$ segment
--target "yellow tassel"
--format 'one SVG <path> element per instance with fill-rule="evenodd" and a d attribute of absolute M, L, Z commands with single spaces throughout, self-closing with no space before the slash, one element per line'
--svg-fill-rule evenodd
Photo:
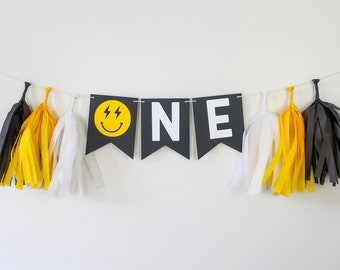
<path fill-rule="evenodd" d="M 306 186 L 305 175 L 305 144 L 304 146 L 305 132 L 304 121 L 301 113 L 297 107 L 293 102 L 293 93 L 294 87 L 291 86 L 287 88 L 290 94 L 290 100 L 288 108 L 282 112 L 279 118 L 280 134 L 280 141 L 279 146 L 271 162 L 266 169 L 262 182 L 263 186 L 268 180 L 270 183 L 270 177 L 278 164 L 278 175 L 272 184 L 273 192 L 275 196 L 281 194 L 288 197 L 293 191 L 304 192 Z M 310 192 L 314 191 L 314 185 L 313 181 L 307 181 L 307 188 Z"/>
<path fill-rule="evenodd" d="M 22 126 L 15 144 L 12 151 L 12 158 L 5 176 L 3 180 L 4 185 L 10 185 L 13 174 L 14 174 L 16 181 L 16 187 L 22 189 L 25 184 L 29 185 L 34 188 L 42 187 L 43 188 L 48 189 L 50 183 L 52 168 L 52 159 L 49 154 L 48 149 L 54 128 L 56 124 L 56 120 L 49 108 L 47 104 L 48 96 L 51 89 L 49 87 L 45 89 L 45 99 L 43 103 L 39 105 L 25 121 Z"/>

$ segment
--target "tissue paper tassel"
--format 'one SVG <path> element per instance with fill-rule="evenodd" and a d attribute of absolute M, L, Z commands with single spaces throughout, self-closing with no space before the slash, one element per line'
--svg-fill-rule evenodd
<path fill-rule="evenodd" d="M 56 122 L 55 118 L 47 105 L 48 96 L 51 88 L 45 88 L 46 93 L 44 102 L 38 106 L 24 122 L 21 128 L 17 139 L 13 148 L 13 155 L 7 171 L 3 181 L 4 185 L 10 185 L 13 174 L 14 174 L 16 181 L 16 187 L 22 189 L 24 184 L 29 185 L 34 188 L 41 187 L 47 189 L 50 183 L 51 172 L 52 168 L 52 161 L 49 157 L 48 147 Z"/>
<path fill-rule="evenodd" d="M 6 118 L 3 125 L 0 135 L 0 180 L 3 184 L 3 179 L 8 168 L 11 158 L 11 152 L 23 123 L 31 113 L 31 110 L 25 100 L 26 93 L 30 84 L 29 82 L 25 82 L 25 88 L 21 98 L 19 102 L 13 105 Z"/>
<path fill-rule="evenodd" d="M 57 196 L 65 195 L 78 192 L 82 194 L 85 190 L 89 191 L 90 186 L 86 181 L 83 172 L 83 166 L 89 172 L 94 184 L 97 188 L 103 186 L 102 177 L 93 153 L 85 156 L 86 135 L 81 121 L 74 112 L 74 99 L 71 110 L 64 115 L 58 122 L 54 131 L 50 146 L 50 153 L 53 153 L 54 158 L 53 171 L 51 183 L 49 188 L 49 192 L 54 195 Z"/>
<path fill-rule="evenodd" d="M 307 132 L 306 137 L 306 168 L 305 172 L 307 181 L 311 178 L 311 168 L 312 168 L 316 184 L 317 183 L 324 184 L 327 173 L 333 186 L 337 185 L 340 171 L 339 149 L 340 137 L 340 119 L 336 110 L 340 110 L 338 107 L 333 104 L 323 101 L 319 98 L 318 79 L 313 80 L 315 88 L 316 96 L 315 100 L 303 113 Z"/>
<path fill-rule="evenodd" d="M 269 179 L 276 165 L 278 165 L 278 175 L 274 181 L 273 188 L 274 195 L 281 194 L 288 197 L 294 191 L 304 192 L 307 182 L 308 191 L 314 191 L 313 181 L 305 181 L 305 157 L 304 140 L 305 134 L 304 121 L 301 113 L 297 107 L 293 102 L 293 92 L 294 86 L 287 87 L 290 95 L 290 100 L 288 108 L 282 112 L 279 118 L 280 136 L 280 140 L 278 148 L 271 162 L 267 168 L 263 177 L 262 185 L 269 181 Z"/>
<path fill-rule="evenodd" d="M 248 194 L 253 195 L 260 194 L 263 189 L 262 184 L 262 177 L 267 166 L 272 159 L 278 144 L 279 134 L 278 117 L 274 114 L 268 111 L 267 110 L 267 96 L 266 92 L 263 92 L 262 99 L 263 106 L 262 111 L 257 114 L 251 121 L 245 130 L 243 136 L 242 153 L 235 173 L 231 181 L 231 185 L 234 187 L 244 187 L 248 189 Z M 271 181 L 269 181 L 267 186 L 271 187 Z"/>

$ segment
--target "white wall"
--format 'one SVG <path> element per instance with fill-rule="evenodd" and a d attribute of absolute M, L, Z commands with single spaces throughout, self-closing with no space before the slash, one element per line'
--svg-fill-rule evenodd
<path fill-rule="evenodd" d="M 198 161 L 193 138 L 190 161 L 165 148 L 140 161 L 140 140 L 137 141 L 136 160 L 131 160 L 112 145 L 107 145 L 95 153 L 105 180 L 105 187 L 88 196 L 71 196 L 55 199 L 43 190 L 0 188 L 1 221 L 0 246 L 0 269 L 56 269 L 175 270 L 274 269 L 339 269 L 340 187 L 320 186 L 314 194 L 294 194 L 289 198 L 273 196 L 269 193 L 251 198 L 243 191 L 235 191 L 227 186 L 240 154 L 222 144 Z M 0 0 L 0 71 L 27 80 L 73 93 L 88 94 L 92 93 L 144 97 L 190 97 L 241 92 L 246 95 L 308 81 L 340 70 L 339 1 L 333 0 L 236 1 L 192 0 L 157 1 L 61 0 Z M 21 82 L 0 76 L 1 124 L 12 104 L 19 99 L 23 86 Z M 340 75 L 321 82 L 321 97 L 340 106 Z M 72 96 L 55 90 L 50 96 L 50 107 L 60 117 L 68 107 Z M 314 93 L 310 84 L 295 90 L 295 103 L 302 109 L 312 101 Z M 243 101 L 246 124 L 259 108 L 259 96 L 249 96 Z M 269 97 L 269 108 L 279 114 L 287 103 L 287 93 L 283 91 Z M 33 107 L 42 101 L 44 93 L 39 87 L 29 92 L 28 100 Z M 88 99 L 83 97 L 78 107 L 79 112 L 87 121 Z"/>

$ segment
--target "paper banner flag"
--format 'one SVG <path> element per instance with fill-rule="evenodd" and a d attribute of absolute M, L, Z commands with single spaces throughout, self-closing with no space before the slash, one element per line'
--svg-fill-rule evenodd
<path fill-rule="evenodd" d="M 141 129 L 142 151 L 142 159 L 143 159 L 164 146 L 167 146 L 178 153 L 189 159 L 190 152 L 189 135 L 189 99 L 143 99 L 141 105 Z"/>
<path fill-rule="evenodd" d="M 194 98 L 193 101 L 194 117 L 196 138 L 198 159 L 202 157 L 217 145 L 217 144 L 222 143 L 233 148 L 238 151 L 242 151 L 242 137 L 244 129 L 242 102 L 241 94 L 234 94 L 230 95 L 225 95 Z"/>
<path fill-rule="evenodd" d="M 91 95 L 90 104 L 88 127 L 86 150 L 86 155 L 109 143 L 113 144 L 121 150 L 127 155 L 133 159 L 134 157 L 135 135 L 136 131 L 137 105 L 138 98 L 112 96 L 98 95 Z"/>

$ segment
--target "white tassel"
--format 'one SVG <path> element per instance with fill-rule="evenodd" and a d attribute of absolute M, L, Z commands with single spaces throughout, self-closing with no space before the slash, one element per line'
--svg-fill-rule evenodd
<path fill-rule="evenodd" d="M 88 169 L 94 185 L 98 188 L 103 186 L 102 176 L 98 167 L 98 165 L 93 153 L 85 157 L 86 135 L 84 128 L 81 121 L 74 112 L 74 104 L 77 98 L 75 95 L 72 105 L 71 110 L 64 115 L 57 123 L 50 144 L 50 155 L 53 155 L 53 169 L 51 183 L 49 187 L 49 192 L 57 197 L 73 193 L 83 193 L 90 188 L 89 184 L 85 179 L 83 172 L 83 167 Z"/>
<path fill-rule="evenodd" d="M 260 194 L 263 189 L 262 182 L 263 175 L 267 166 L 272 159 L 279 142 L 279 132 L 278 117 L 273 113 L 267 111 L 267 93 L 263 91 L 263 107 L 261 112 L 260 112 L 254 117 L 245 130 L 243 136 L 242 153 L 236 170 L 232 179 L 231 180 L 230 185 L 237 188 L 243 187 L 248 189 L 248 194 L 253 195 Z"/>

